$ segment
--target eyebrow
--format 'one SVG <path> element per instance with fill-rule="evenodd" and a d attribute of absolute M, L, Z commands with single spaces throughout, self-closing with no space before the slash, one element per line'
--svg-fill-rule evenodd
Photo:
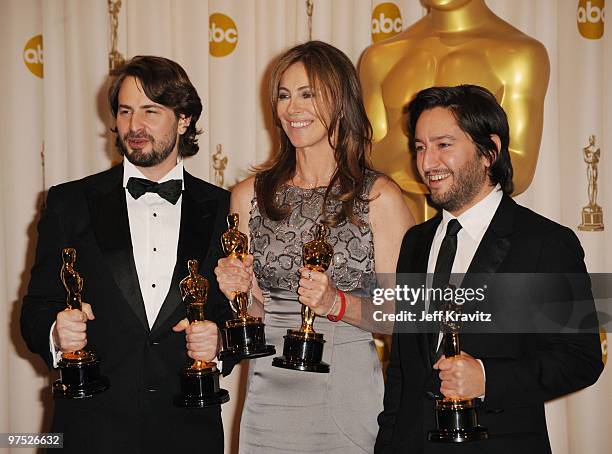
<path fill-rule="evenodd" d="M 298 87 L 297 91 L 302 91 L 307 89 L 311 89 L 312 88 L 308 85 L 303 86 L 299 87 Z M 288 88 L 281 86 L 279 88 L 279 92 L 280 90 L 291 91 Z"/>
<path fill-rule="evenodd" d="M 437 141 L 443 139 L 449 139 L 453 140 L 457 138 L 456 137 L 452 135 L 448 134 L 444 134 L 444 135 L 435 136 L 430 138 L 430 141 Z M 417 137 L 416 139 L 415 137 L 415 142 L 423 142 L 423 140 Z"/>
<path fill-rule="evenodd" d="M 147 104 L 145 105 L 139 106 L 140 109 L 145 109 L 154 108 L 163 109 L 166 107 L 165 106 L 158 104 Z M 123 108 L 133 110 L 133 107 L 129 105 L 125 104 L 119 104 L 118 108 Z"/>

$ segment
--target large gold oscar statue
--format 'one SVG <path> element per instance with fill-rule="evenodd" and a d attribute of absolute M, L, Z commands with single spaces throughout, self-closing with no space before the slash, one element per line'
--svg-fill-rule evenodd
<path fill-rule="evenodd" d="M 510 127 L 510 151 L 514 169 L 515 196 L 526 190 L 534 175 L 541 138 L 543 121 L 543 104 L 549 78 L 549 59 L 544 46 L 501 19 L 488 8 L 483 0 L 420 0 L 429 10 L 428 14 L 398 35 L 370 46 L 363 54 L 360 65 L 360 76 L 363 88 L 365 106 L 374 131 L 374 144 L 372 158 L 374 167 L 390 176 L 406 191 L 408 204 L 417 221 L 421 222 L 434 214 L 434 210 L 428 206 L 424 196 L 429 192 L 419 179 L 413 158 L 408 151 L 404 108 L 417 92 L 431 86 L 453 86 L 466 83 L 484 86 L 493 93 L 508 115 Z"/>

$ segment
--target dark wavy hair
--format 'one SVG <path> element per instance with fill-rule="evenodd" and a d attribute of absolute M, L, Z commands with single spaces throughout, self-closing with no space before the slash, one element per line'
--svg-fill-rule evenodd
<path fill-rule="evenodd" d="M 199 149 L 197 137 L 201 132 L 195 128 L 202 111 L 202 103 L 195 88 L 190 81 L 184 69 L 174 61 L 162 57 L 152 56 L 135 56 L 123 66 L 113 73 L 114 79 L 108 91 L 108 99 L 113 116 L 116 117 L 118 112 L 118 96 L 121 85 L 125 78 L 131 76 L 138 79 L 147 97 L 156 103 L 172 109 L 177 119 L 181 115 L 192 118 L 184 134 L 179 136 L 178 152 L 181 157 L 195 156 Z M 115 127 L 112 132 L 117 132 Z"/>
<path fill-rule="evenodd" d="M 275 206 L 275 196 L 281 185 L 287 182 L 295 175 L 296 153 L 295 148 L 284 131 L 277 113 L 280 81 L 284 73 L 291 65 L 300 62 L 304 65 L 312 92 L 315 93 L 315 108 L 318 113 L 325 109 L 329 114 L 328 118 L 318 115 L 328 131 L 328 142 L 333 149 L 337 168 L 331 179 L 324 197 L 324 208 L 329 197 L 333 197 L 342 202 L 338 213 L 323 213 L 323 222 L 329 225 L 336 225 L 346 219 L 360 226 L 361 222 L 354 213 L 354 203 L 363 190 L 365 172 L 368 167 L 366 157 L 371 148 L 372 128 L 367 117 L 362 100 L 361 89 L 356 70 L 350 59 L 340 50 L 326 43 L 319 41 L 310 41 L 292 48 L 280 56 L 273 68 L 269 85 L 269 99 L 274 121 L 280 135 L 280 149 L 268 161 L 255 169 L 258 173 L 255 188 L 258 203 L 268 217 L 274 220 L 284 219 L 289 213 L 290 207 Z M 338 187 L 338 191 L 331 194 L 334 187 Z"/>
<path fill-rule="evenodd" d="M 480 155 L 489 159 L 491 163 L 488 171 L 490 180 L 494 184 L 500 183 L 503 192 L 510 195 L 513 191 L 513 169 L 509 152 L 509 127 L 506 114 L 491 92 L 482 87 L 473 85 L 461 85 L 453 87 L 433 87 L 419 91 L 407 107 L 408 117 L 408 124 L 409 146 L 411 151 L 415 153 L 415 133 L 417 121 L 423 112 L 437 107 L 447 108 L 452 112 L 458 125 L 473 141 Z M 491 138 L 493 134 L 499 136 L 501 143 L 501 148 L 498 153 L 496 145 Z"/>

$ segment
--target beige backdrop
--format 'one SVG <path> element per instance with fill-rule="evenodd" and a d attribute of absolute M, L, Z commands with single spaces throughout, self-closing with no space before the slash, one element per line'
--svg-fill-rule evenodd
<path fill-rule="evenodd" d="M 4 107 L 0 111 L 0 283 L 5 303 L 0 310 L 0 348 L 0 432 L 47 432 L 51 405 L 49 393 L 50 376 L 41 360 L 29 353 L 20 337 L 18 326 L 20 303 L 27 283 L 35 239 L 35 225 L 44 189 L 51 185 L 106 169 L 116 157 L 108 129 L 111 124 L 104 98 L 110 40 L 107 0 L 3 0 L 0 4 L 1 53 L 0 94 Z M 309 38 L 305 0 L 123 0 L 119 18 L 118 50 L 126 56 L 156 53 L 183 64 L 204 101 L 205 111 L 199 126 L 204 129 L 199 156 L 187 161 L 187 167 L 201 178 L 215 180 L 211 157 L 220 143 L 228 161 L 225 177 L 226 188 L 248 175 L 249 167 L 266 159 L 272 146 L 265 85 L 271 59 L 287 47 Z M 611 144 L 612 86 L 612 42 L 609 32 L 599 39 L 587 39 L 579 33 L 577 20 L 594 29 L 603 28 L 600 9 L 604 0 L 487 0 L 487 4 L 501 17 L 546 45 L 551 61 L 551 77 L 545 105 L 544 133 L 536 175 L 531 186 L 518 201 L 576 230 L 582 208 L 587 202 L 586 168 L 581 153 L 593 134 L 601 151 L 598 203 L 603 206 L 606 225 L 611 228 L 612 186 L 605 182 L 612 169 L 607 153 Z M 608 367 L 596 386 L 546 405 L 553 451 L 558 454 L 607 453 L 612 451 L 612 378 Z M 343 49 L 357 64 L 360 54 L 372 41 L 372 11 L 381 1 L 364 0 L 314 0 L 312 38 L 325 40 Z M 611 238 L 608 230 L 598 233 L 577 232 L 585 249 L 588 267 L 591 272 L 612 271 Z M 238 417 L 239 372 L 223 382 L 232 394 L 232 402 L 223 407 L 229 452 L 233 452 L 230 438 Z M 401 16 L 392 18 L 395 29 L 405 28 L 426 13 L 417 0 L 396 0 Z M 209 55 L 209 38 L 215 55 Z M 44 35 L 44 49 L 38 38 Z M 44 173 L 41 155 L 44 149 Z"/>

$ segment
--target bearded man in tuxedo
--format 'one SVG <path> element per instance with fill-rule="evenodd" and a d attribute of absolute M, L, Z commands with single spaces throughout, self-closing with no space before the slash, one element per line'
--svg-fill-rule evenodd
<path fill-rule="evenodd" d="M 434 283 L 444 273 L 466 273 L 463 282 L 476 275 L 489 276 L 487 307 L 502 320 L 521 313 L 522 309 L 553 307 L 554 316 L 566 317 L 565 309 L 577 300 L 587 312 L 595 311 L 584 260 L 584 253 L 576 236 L 571 230 L 539 215 L 512 201 L 512 166 L 509 153 L 509 130 L 506 114 L 490 92 L 478 86 L 462 85 L 454 87 L 433 87 L 419 92 L 408 106 L 409 145 L 415 156 L 420 176 L 431 192 L 431 200 L 441 211 L 436 217 L 409 230 L 404 237 L 397 266 L 398 280 L 403 276 L 429 273 Z M 408 333 L 396 324 L 387 378 L 383 410 L 378 419 L 380 427 L 375 450 L 377 454 L 398 453 L 504 453 L 539 454 L 551 452 L 545 420 L 544 402 L 591 385 L 596 381 L 603 368 L 599 338 L 596 327 L 590 332 L 563 333 L 531 326 L 529 318 L 525 317 L 511 329 L 494 334 L 481 332 L 460 333 L 461 355 L 446 358 L 440 351 L 442 335 L 437 331 L 430 333 Z M 459 443 L 441 443 L 428 440 L 428 433 L 436 428 L 433 396 L 461 399 L 482 399 L 477 411 L 479 423 L 488 430 L 488 439 Z M 523 287 L 500 285 L 502 277 L 511 283 L 516 273 L 533 277 L 537 291 L 520 293 Z M 567 275 L 578 276 L 577 281 L 567 281 Z"/>
<path fill-rule="evenodd" d="M 137 56 L 118 71 L 108 93 L 110 107 L 115 119 L 116 146 L 123 157 L 123 163 L 103 172 L 50 188 L 45 209 L 38 226 L 38 244 L 27 295 L 23 301 L 21 322 L 22 334 L 31 350 L 41 355 L 50 367 L 55 367 L 62 353 L 79 350 L 89 343 L 101 359 L 100 372 L 110 380 L 110 389 L 86 400 L 56 399 L 52 431 L 64 433 L 64 451 L 74 453 L 158 453 L 195 451 L 206 445 L 206 452 L 223 453 L 223 431 L 219 406 L 197 409 L 175 408 L 172 398 L 180 392 L 179 371 L 188 364 L 189 358 L 210 361 L 216 356 L 218 348 L 218 326 L 231 317 L 231 310 L 219 291 L 212 270 L 222 254 L 219 243 L 229 206 L 229 193 L 189 174 L 183 167 L 183 159 L 198 152 L 196 123 L 202 111 L 201 100 L 183 68 L 173 61 L 161 57 Z M 189 326 L 179 291 L 179 281 L 188 274 L 188 259 L 198 259 L 201 273 L 211 282 L 206 310 L 207 321 Z M 65 292 L 58 277 L 62 248 L 74 247 L 78 255 L 76 268 L 84 280 L 82 311 L 65 309 Z M 225 362 L 222 373 L 228 374 L 233 364 Z"/>

